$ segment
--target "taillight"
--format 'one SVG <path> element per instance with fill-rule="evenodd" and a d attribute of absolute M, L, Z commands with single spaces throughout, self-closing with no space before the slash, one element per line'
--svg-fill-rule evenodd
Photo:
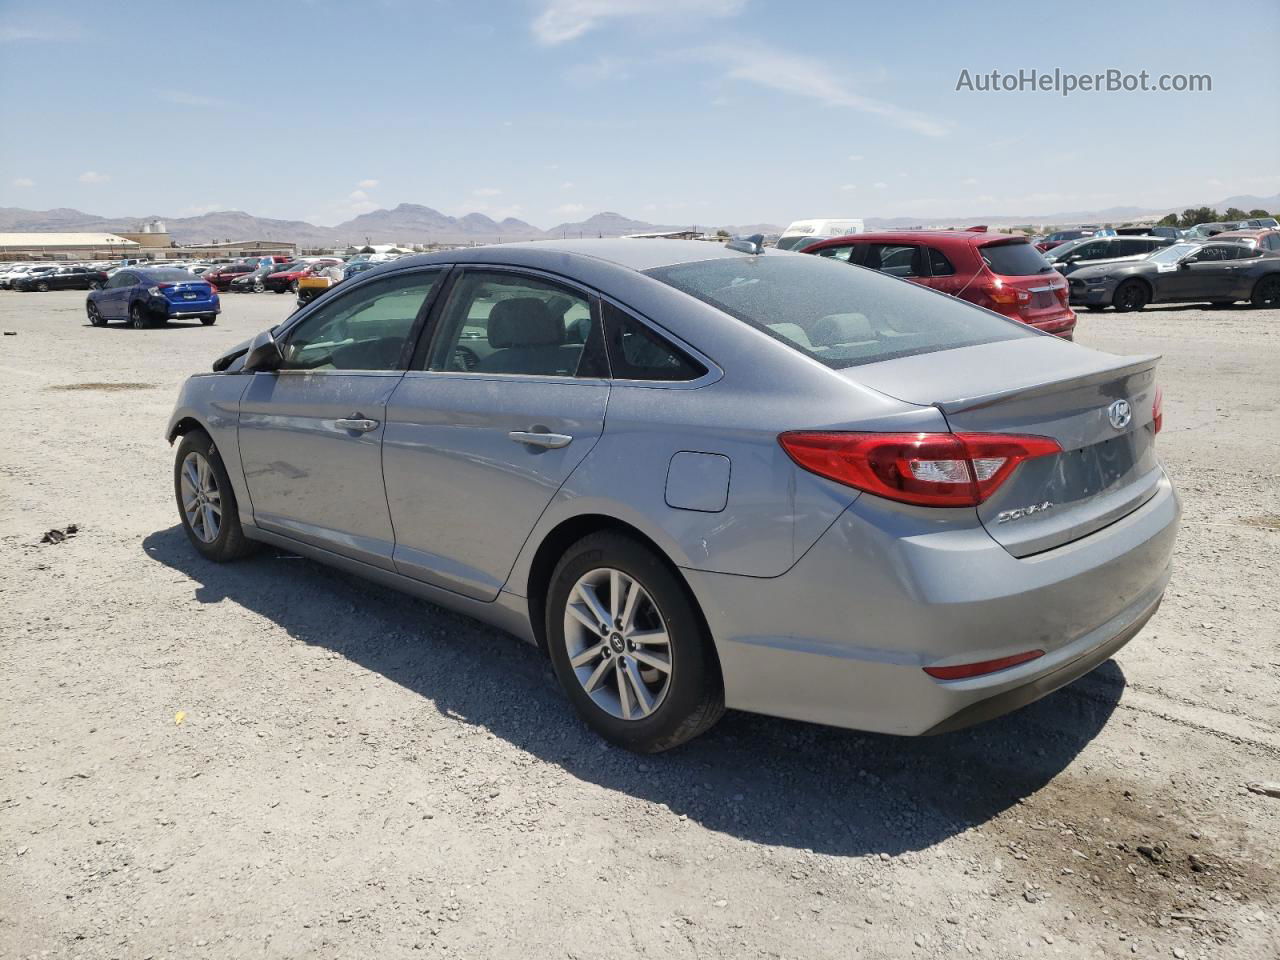
<path fill-rule="evenodd" d="M 1163 423 L 1163 393 L 1161 388 L 1157 386 L 1154 395 L 1152 411 L 1153 432 L 1157 434 L 1161 431 Z"/>
<path fill-rule="evenodd" d="M 781 434 L 778 440 L 791 459 L 804 469 L 837 482 L 895 501 L 925 506 L 976 506 L 990 497 L 1024 460 L 1062 452 L 1056 440 L 1047 437 L 991 434 L 912 433 L 904 434 L 794 431 Z"/>
<path fill-rule="evenodd" d="M 1005 306 L 1018 306 L 1029 304 L 1032 296 L 1026 291 L 1018 288 L 1005 285 L 1002 280 L 996 279 L 985 284 L 982 289 L 986 296 L 994 303 Z"/>
<path fill-rule="evenodd" d="M 1069 287 L 1065 282 L 1061 287 L 1055 288 L 1055 292 L 1064 307 L 1069 305 Z"/>

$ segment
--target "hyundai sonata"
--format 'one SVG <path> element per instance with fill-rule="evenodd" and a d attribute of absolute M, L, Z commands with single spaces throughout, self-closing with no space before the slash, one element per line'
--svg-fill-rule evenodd
<path fill-rule="evenodd" d="M 1162 418 L 1155 357 L 1104 355 L 965 302 L 874 271 L 736 241 L 729 244 L 638 239 L 507 244 L 402 259 L 343 283 L 186 381 L 168 427 L 179 516 L 193 547 L 210 560 L 231 560 L 266 542 L 475 616 L 543 648 L 574 707 L 606 739 L 639 751 L 664 750 L 707 730 L 727 707 L 872 731 L 919 735 L 967 726 L 1033 701 L 1096 667 L 1137 633 L 1157 608 L 1167 582 L 1180 506 L 1154 450 Z"/>

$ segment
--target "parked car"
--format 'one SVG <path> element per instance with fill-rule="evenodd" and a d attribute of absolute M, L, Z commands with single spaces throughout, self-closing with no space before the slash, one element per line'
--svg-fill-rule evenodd
<path fill-rule="evenodd" d="M 1058 231 L 1050 234 L 1035 244 L 1036 248 L 1042 252 L 1046 251 L 1069 241 L 1086 237 L 1093 236 L 1094 230 L 1073 229 Z"/>
<path fill-rule="evenodd" d="M 869 233 L 829 240 L 806 249 L 804 253 L 834 259 L 874 269 L 963 299 L 1071 340 L 1077 319 L 1068 305 L 1067 282 L 1026 238 L 973 231 L 904 231 Z"/>
<path fill-rule="evenodd" d="M 1174 241 L 1164 237 L 1118 235 L 1110 237 L 1089 237 L 1067 242 L 1046 252 L 1044 256 L 1057 270 L 1065 276 L 1082 266 L 1096 262 L 1145 257 L 1155 251 L 1171 245 Z"/>
<path fill-rule="evenodd" d="M 206 326 L 213 324 L 221 310 L 217 290 L 209 282 L 184 270 L 168 268 L 135 268 L 122 269 L 110 277 L 104 288 L 90 291 L 86 303 L 86 311 L 91 324 L 102 327 L 115 320 L 125 321 L 137 330 L 179 319 L 196 317 Z"/>
<path fill-rule="evenodd" d="M 20 279 L 38 274 L 46 274 L 58 269 L 54 264 L 25 263 L 17 265 L 0 276 L 0 288 L 13 289 L 15 282 Z"/>
<path fill-rule="evenodd" d="M 1236 242 L 1268 251 L 1280 252 L 1280 230 L 1266 229 L 1245 229 L 1234 231 L 1228 231 L 1215 235 L 1214 240 Z"/>
<path fill-rule="evenodd" d="M 204 272 L 200 277 L 219 291 L 225 291 L 229 289 L 232 281 L 236 278 L 252 272 L 257 268 L 256 264 L 239 262 L 225 265 Z"/>
<path fill-rule="evenodd" d="M 412 257 L 344 284 L 186 381 L 170 419 L 177 512 L 193 549 L 210 561 L 232 560 L 267 542 L 466 613 L 541 646 L 574 707 L 603 737 L 636 751 L 666 750 L 707 730 L 727 707 L 898 735 L 945 731 L 985 720 L 1030 702 L 1090 671 L 1131 639 L 1157 609 L 1166 585 L 1180 507 L 1154 449 L 1162 418 L 1154 357 L 1115 357 L 1047 336 L 961 300 L 813 256 L 693 241 L 592 240 L 479 247 Z"/>
<path fill-rule="evenodd" d="M 1137 226 L 1115 228 L 1115 234 L 1122 236 L 1149 236 L 1166 238 L 1172 240 L 1180 239 L 1185 232 L 1178 228 L 1169 226 L 1154 226 L 1146 227 Z"/>
<path fill-rule="evenodd" d="M 1221 242 L 1216 239 L 1205 243 L 1180 242 L 1140 260 L 1083 267 L 1070 276 L 1070 301 L 1098 311 L 1110 305 L 1120 312 L 1139 310 L 1150 303 L 1205 302 L 1224 305 L 1247 299 L 1257 307 L 1274 308 L 1280 306 L 1280 255 L 1238 242 Z"/>
<path fill-rule="evenodd" d="M 273 262 L 266 265 L 261 265 L 249 272 L 234 277 L 229 285 L 229 289 L 233 292 L 241 293 L 250 292 L 261 292 L 265 289 L 264 282 L 266 277 L 280 269 L 280 264 Z"/>
<path fill-rule="evenodd" d="M 315 266 L 328 266 L 343 263 L 339 258 L 318 258 L 310 260 L 298 261 L 284 265 L 284 268 L 264 278 L 264 288 L 279 294 L 290 292 L 296 293 L 298 289 L 297 284 L 299 279 Z"/>
<path fill-rule="evenodd" d="M 32 271 L 17 277 L 12 284 L 13 289 L 24 291 L 41 291 L 75 289 L 87 290 L 100 287 L 107 282 L 107 273 L 80 266 L 68 266 L 46 270 Z"/>
<path fill-rule="evenodd" d="M 321 264 L 313 265 L 301 275 L 296 282 L 297 296 L 297 305 L 301 307 L 345 279 L 345 264 L 340 263 L 325 265 Z M 376 263 L 370 263 L 371 267 L 381 265 Z"/>
<path fill-rule="evenodd" d="M 863 219 L 811 219 L 793 221 L 781 234 L 776 244 L 777 249 L 799 251 L 823 239 L 840 236 L 863 233 L 865 229 Z"/>
<path fill-rule="evenodd" d="M 1240 226 L 1241 229 L 1257 228 L 1260 229 L 1280 229 L 1280 222 L 1274 217 L 1262 217 L 1258 218 L 1251 218 L 1241 221 Z"/>
<path fill-rule="evenodd" d="M 1192 240 L 1205 240 L 1224 232 L 1238 230 L 1240 226 L 1239 222 L 1210 222 L 1195 225 L 1185 231 L 1183 239 Z"/>

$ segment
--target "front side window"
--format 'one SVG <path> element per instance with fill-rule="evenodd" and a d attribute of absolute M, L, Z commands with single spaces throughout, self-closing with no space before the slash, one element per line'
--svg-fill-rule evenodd
<path fill-rule="evenodd" d="M 590 302 L 585 294 L 559 284 L 527 275 L 497 271 L 467 270 L 455 285 L 441 319 L 440 328 L 429 363 L 430 370 L 568 377 L 600 375 L 586 350 L 594 326 Z"/>
<path fill-rule="evenodd" d="M 385 277 L 357 288 L 317 309 L 288 333 L 282 350 L 284 359 L 280 369 L 354 371 L 399 369 L 401 358 L 418 316 L 443 272 L 435 269 Z"/>
<path fill-rule="evenodd" d="M 764 257 L 723 258 L 650 269 L 646 274 L 727 313 L 811 358 L 837 369 L 865 363 L 974 345 L 1041 335 L 1017 321 L 1008 320 L 968 303 L 913 284 L 902 284 L 872 271 L 852 270 L 816 257 Z"/>
<path fill-rule="evenodd" d="M 708 372 L 704 366 L 641 322 L 623 310 L 606 301 L 602 306 L 605 337 L 612 375 L 616 379 L 659 381 L 686 381 L 696 379 Z"/>

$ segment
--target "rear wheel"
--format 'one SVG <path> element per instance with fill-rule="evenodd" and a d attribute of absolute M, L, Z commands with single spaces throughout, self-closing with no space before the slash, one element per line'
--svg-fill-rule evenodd
<path fill-rule="evenodd" d="M 1116 290 L 1113 297 L 1113 305 L 1118 312 L 1129 312 L 1139 310 L 1146 306 L 1150 299 L 1147 287 L 1141 280 L 1130 280 L 1122 283 Z"/>
<path fill-rule="evenodd" d="M 151 319 L 148 313 L 140 303 L 134 303 L 130 308 L 129 312 L 130 324 L 135 329 L 145 329 L 151 326 Z"/>
<path fill-rule="evenodd" d="M 213 325 L 216 321 L 216 315 L 210 315 L 206 316 L 201 316 L 200 320 L 203 325 L 208 326 Z"/>
<path fill-rule="evenodd" d="M 201 430 L 195 430 L 183 437 L 176 454 L 174 473 L 175 492 L 181 521 L 188 538 L 197 551 L 214 562 L 227 562 L 253 553 L 257 545 L 245 537 L 238 516 L 236 501 L 226 470 L 211 438 Z"/>
<path fill-rule="evenodd" d="M 1280 307 L 1280 276 L 1273 275 L 1261 279 L 1257 284 L 1251 301 L 1254 307 L 1261 308 L 1273 308 Z"/>
<path fill-rule="evenodd" d="M 86 308 L 88 319 L 91 325 L 99 327 L 106 326 L 107 321 L 101 314 L 96 304 L 90 301 Z"/>
<path fill-rule="evenodd" d="M 724 712 L 723 685 L 711 640 L 690 594 L 670 568 L 648 548 L 622 533 L 602 532 L 581 539 L 564 554 L 552 577 L 546 608 L 546 635 L 552 663 L 561 685 L 583 719 L 605 739 L 635 752 L 656 753 L 676 746 L 708 730 Z"/>

